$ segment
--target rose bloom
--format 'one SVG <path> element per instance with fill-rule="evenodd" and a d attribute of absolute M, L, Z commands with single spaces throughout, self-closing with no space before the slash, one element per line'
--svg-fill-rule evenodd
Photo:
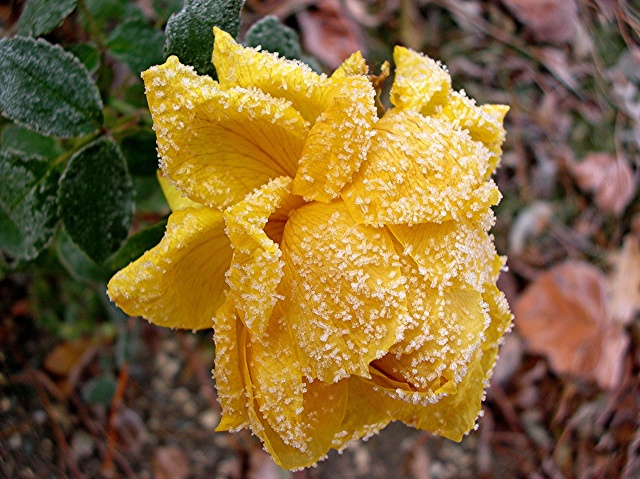
<path fill-rule="evenodd" d="M 277 463 L 292 470 L 309 466 L 353 439 L 369 436 L 395 420 L 459 441 L 474 426 L 502 336 L 510 326 L 512 315 L 495 282 L 503 264 L 488 232 L 494 221 L 491 209 L 501 196 L 490 176 L 498 163 L 504 138 L 503 119 L 508 107 L 497 105 L 478 106 L 463 94 L 451 90 L 451 79 L 445 68 L 423 55 L 398 46 L 394 52 L 396 71 L 390 97 L 393 107 L 378 118 L 374 88 L 360 53 L 353 54 L 332 76 L 318 75 L 305 65 L 237 44 L 228 34 L 216 28 L 213 58 L 219 81 L 197 74 L 174 57 L 142 74 L 157 137 L 163 188 L 173 211 L 161 243 L 114 276 L 108 285 L 109 296 L 126 312 L 165 327 L 195 329 L 213 327 L 216 347 L 215 378 L 223 416 L 218 431 L 251 428 Z"/>

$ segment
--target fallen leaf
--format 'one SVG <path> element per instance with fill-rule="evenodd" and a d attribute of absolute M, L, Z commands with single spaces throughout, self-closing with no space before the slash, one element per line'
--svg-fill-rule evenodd
<path fill-rule="evenodd" d="M 612 273 L 609 277 L 609 300 L 607 304 L 610 316 L 615 320 L 623 324 L 629 324 L 640 310 L 640 237 L 634 234 L 629 234 L 625 237 L 621 252 L 614 258 L 614 267 Z"/>
<path fill-rule="evenodd" d="M 82 356 L 92 344 L 91 340 L 87 338 L 77 338 L 75 340 L 58 344 L 47 356 L 44 361 L 44 368 L 48 371 L 61 377 L 66 377 L 70 372 Z"/>
<path fill-rule="evenodd" d="M 604 210 L 620 214 L 634 197 L 637 187 L 637 182 L 627 161 L 623 159 L 619 159 L 608 153 L 590 153 L 580 162 L 570 162 L 569 167 L 574 175 L 579 186 L 586 191 L 593 192 L 596 204 Z"/>
<path fill-rule="evenodd" d="M 352 20 L 346 17 L 339 0 L 318 0 L 313 9 L 300 11 L 297 16 L 302 35 L 303 44 L 306 50 L 315 56 L 332 69 L 336 68 L 355 51 L 359 50 L 366 54 L 360 31 L 360 26 Z"/>
<path fill-rule="evenodd" d="M 152 462 L 153 471 L 155 479 L 186 479 L 191 473 L 189 461 L 185 453 L 179 448 L 175 446 L 165 446 L 156 449 Z"/>
<path fill-rule="evenodd" d="M 578 21 L 577 6 L 575 0 L 504 0 L 505 4 L 514 14 L 518 19 L 530 29 L 537 40 L 555 43 L 562 43 L 570 41 L 574 35 Z"/>
<path fill-rule="evenodd" d="M 547 357 L 552 368 L 559 373 L 568 373 L 587 379 L 594 380 L 603 388 L 614 388 L 619 385 L 622 377 L 624 359 L 630 339 L 620 325 L 607 317 L 605 305 L 607 284 L 605 274 L 589 263 L 577 261 L 567 261 L 539 275 L 514 304 L 515 325 L 527 343 L 529 350 Z"/>

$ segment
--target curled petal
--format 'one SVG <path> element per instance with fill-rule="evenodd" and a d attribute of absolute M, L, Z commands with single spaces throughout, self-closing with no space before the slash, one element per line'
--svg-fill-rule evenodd
<path fill-rule="evenodd" d="M 108 295 L 118 306 L 131 316 L 141 316 L 157 325 L 175 328 L 198 329 L 211 328 L 213 315 L 224 300 L 225 286 L 225 273 L 229 266 L 232 253 L 229 242 L 225 234 L 222 213 L 208 208 L 186 208 L 174 211 L 169 218 L 164 237 L 158 245 L 115 275 L 108 284 Z"/>
<path fill-rule="evenodd" d="M 450 121 L 460 125 L 460 127 L 467 130 L 473 140 L 481 142 L 490 152 L 489 166 L 485 178 L 491 175 L 498 165 L 502 152 L 501 146 L 505 138 L 505 130 L 503 126 L 504 117 L 509 110 L 509 106 L 488 104 L 477 107 L 474 100 L 467 97 L 462 93 L 452 92 L 447 102 L 436 116 Z"/>
<path fill-rule="evenodd" d="M 215 377 L 223 414 L 222 420 L 217 430 L 234 430 L 248 425 L 263 441 L 276 463 L 288 469 L 298 469 L 312 465 L 325 456 L 342 421 L 347 401 L 346 386 L 344 382 L 329 385 L 320 381 L 309 382 L 303 379 L 294 349 L 290 347 L 292 340 L 287 325 L 275 319 L 270 321 L 261 339 L 252 339 L 249 332 L 237 316 L 233 299 L 229 297 L 215 318 L 216 364 Z"/>
<path fill-rule="evenodd" d="M 215 368 L 213 372 L 216 383 L 216 387 L 222 411 L 222 419 L 216 429 L 217 431 L 236 430 L 248 426 L 250 421 L 248 409 L 249 405 L 246 395 L 242 373 L 243 369 L 240 363 L 240 350 L 246 346 L 240 342 L 242 323 L 237 319 L 235 304 L 232 299 L 228 299 L 219 309 L 213 319 L 214 337 L 216 351 Z"/>
<path fill-rule="evenodd" d="M 421 54 L 403 47 L 398 46 L 394 47 L 394 61 L 396 65 L 395 79 L 390 94 L 391 104 L 403 110 L 413 110 L 425 114 L 435 111 L 436 107 L 445 104 L 451 90 L 451 78 L 445 67 L 433 60 Z"/>
<path fill-rule="evenodd" d="M 430 222 L 440 223 L 445 221 L 479 217 L 485 214 L 490 206 L 496 204 L 500 198 L 500 193 L 493 182 L 483 180 L 489 166 L 490 152 L 480 143 L 472 140 L 467 133 L 456 128 L 452 124 L 411 111 L 389 112 L 377 123 L 375 136 L 367 159 L 341 194 L 351 214 L 358 222 L 375 225 L 392 224 L 416 224 Z"/>
<path fill-rule="evenodd" d="M 367 155 L 374 132 L 373 127 L 376 118 L 375 93 L 371 83 L 365 76 L 350 76 L 331 82 L 326 107 L 311 129 L 300 158 L 299 167 L 294 180 L 293 192 L 309 200 L 328 202 L 335 198 L 356 172 Z"/>
<path fill-rule="evenodd" d="M 234 251 L 227 281 L 230 287 L 230 295 L 234 300 L 240 317 L 250 332 L 261 338 L 265 331 L 274 306 L 279 297 L 277 288 L 283 275 L 282 253 L 278 244 L 266 234 L 265 228 L 269 219 L 289 198 L 291 179 L 287 177 L 279 177 L 251 193 L 243 200 L 227 210 L 224 214 L 229 238 Z"/>
<path fill-rule="evenodd" d="M 299 113 L 312 124 L 324 108 L 326 100 L 324 96 L 327 92 L 328 78 L 324 75 L 318 75 L 307 65 L 299 61 L 282 58 L 275 54 L 241 46 L 226 32 L 214 27 L 215 38 L 213 56 L 213 61 L 219 78 L 220 86 L 224 89 L 230 89 L 237 86 L 248 88 L 256 88 L 275 97 L 288 100 Z"/>
<path fill-rule="evenodd" d="M 198 76 L 192 68 L 181 64 L 176 57 L 170 57 L 165 64 L 153 67 L 143 73 L 150 110 L 153 118 L 162 170 L 169 180 L 192 200 L 218 208 L 224 208 L 240 200 L 249 192 L 273 178 L 284 175 L 293 176 L 308 132 L 308 124 L 288 102 L 270 96 L 256 89 L 237 88 L 222 90 L 217 82 L 206 76 Z"/>
<path fill-rule="evenodd" d="M 412 257 L 425 279 L 430 282 L 431 287 L 449 284 L 453 278 L 457 278 L 477 290 L 481 290 L 489 278 L 490 271 L 487 267 L 491 262 L 496 251 L 491 238 L 486 232 L 493 223 L 493 216 L 490 211 L 481 222 L 468 220 L 464 218 L 459 221 L 452 220 L 441 223 L 424 223 L 411 226 L 405 225 L 389 225 L 388 228 L 404 248 L 404 253 Z"/>
<path fill-rule="evenodd" d="M 182 209 L 190 207 L 195 209 L 205 206 L 190 199 L 184 195 L 163 176 L 158 169 L 157 175 L 158 181 L 165 197 L 172 211 L 176 211 Z"/>
<path fill-rule="evenodd" d="M 357 51 L 347 58 L 333 73 L 330 78 L 333 79 L 343 78 L 348 76 L 361 75 L 368 75 L 368 68 L 364 59 L 360 51 Z"/>
<path fill-rule="evenodd" d="M 254 401 L 252 428 L 263 440 L 276 461 L 288 468 L 295 469 L 309 466 L 323 457 L 329 449 L 331 441 L 342 419 L 346 398 L 342 385 L 332 385 L 317 381 L 309 382 L 303 379 L 295 348 L 291 348 L 292 340 L 287 323 L 273 319 L 261 339 L 252 339 L 246 350 L 249 377 L 247 383 L 248 397 Z"/>
<path fill-rule="evenodd" d="M 404 339 L 394 346 L 391 353 L 376 361 L 374 365 L 396 379 L 409 384 L 418 391 L 432 394 L 429 402 L 434 402 L 444 395 L 453 393 L 466 374 L 469 365 L 476 351 L 482 342 L 490 321 L 480 292 L 455 286 L 434 290 L 424 289 L 411 295 L 409 312 L 415 323 Z M 415 283 L 410 280 L 408 289 Z M 423 305 L 429 307 L 426 312 Z"/>
<path fill-rule="evenodd" d="M 356 224 L 340 201 L 331 204 L 311 203 L 294 211 L 286 224 L 282 244 L 283 258 L 285 265 L 280 291 L 284 298 L 282 303 L 286 320 L 291 326 L 295 346 L 300 349 L 304 375 L 330 383 L 352 374 L 368 376 L 368 366 L 371 361 L 382 356 L 399 339 L 406 313 L 404 282 L 391 238 L 385 230 Z"/>

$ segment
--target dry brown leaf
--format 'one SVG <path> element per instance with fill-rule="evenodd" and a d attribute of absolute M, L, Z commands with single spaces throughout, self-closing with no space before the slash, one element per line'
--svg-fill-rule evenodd
<path fill-rule="evenodd" d="M 627 161 L 618 159 L 613 155 L 606 153 L 590 153 L 580 162 L 570 162 L 569 166 L 580 187 L 586 191 L 593 192 L 596 204 L 604 210 L 620 214 L 634 197 L 637 187 L 637 182 Z"/>
<path fill-rule="evenodd" d="M 553 43 L 562 43 L 570 41 L 573 37 L 575 33 L 578 20 L 576 0 L 503 0 L 507 6 L 521 22 L 529 27 L 537 40 L 546 41 Z"/>
<path fill-rule="evenodd" d="M 72 341 L 58 344 L 47 356 L 44 361 L 44 368 L 48 371 L 61 377 L 66 377 L 70 372 L 82 356 L 92 344 L 92 340 L 85 338 L 79 338 Z"/>
<path fill-rule="evenodd" d="M 621 251 L 616 257 L 614 261 L 614 269 L 609 278 L 609 300 L 607 304 L 610 316 L 615 320 L 623 324 L 629 324 L 634 318 L 636 313 L 640 312 L 640 237 L 634 234 L 628 234 L 625 238 Z"/>
<path fill-rule="evenodd" d="M 315 5 L 315 9 L 301 11 L 296 15 L 301 29 L 303 43 L 306 50 L 315 56 L 332 69 L 337 68 L 345 59 L 358 50 L 365 54 L 360 28 L 358 24 L 346 16 L 338 0 L 319 0 Z"/>
<path fill-rule="evenodd" d="M 598 268 L 586 262 L 568 261 L 539 275 L 533 283 L 527 288 L 514 305 L 516 327 L 526 341 L 531 351 L 544 355 L 548 358 L 552 368 L 558 373 L 569 373 L 588 379 L 595 380 L 602 388 L 614 388 L 619 385 L 622 377 L 624 359 L 629 342 L 626 332 L 616 323 L 607 318 L 605 307 L 606 277 Z"/>
<path fill-rule="evenodd" d="M 186 479 L 191 473 L 189 461 L 185 453 L 179 448 L 175 446 L 167 446 L 156 449 L 152 464 L 155 479 Z"/>

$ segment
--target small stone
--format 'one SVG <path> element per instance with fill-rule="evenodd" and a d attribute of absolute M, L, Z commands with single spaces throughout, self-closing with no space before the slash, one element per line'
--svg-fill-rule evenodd
<path fill-rule="evenodd" d="M 92 455 L 95 447 L 92 437 L 84 431 L 77 431 L 73 436 L 71 440 L 71 450 L 74 457 L 78 460 L 88 457 Z"/>
<path fill-rule="evenodd" d="M 20 448 L 22 444 L 22 438 L 19 433 L 14 433 L 9 437 L 8 442 L 10 448 L 15 450 Z"/>
<path fill-rule="evenodd" d="M 220 420 L 220 414 L 213 410 L 209 410 L 202 413 L 199 417 L 199 421 L 202 426 L 207 429 L 214 430 Z"/>

